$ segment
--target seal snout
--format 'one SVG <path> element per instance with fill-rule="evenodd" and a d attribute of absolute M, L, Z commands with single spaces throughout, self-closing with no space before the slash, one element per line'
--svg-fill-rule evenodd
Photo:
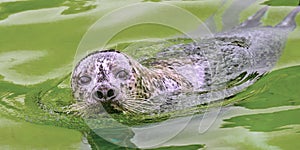
<path fill-rule="evenodd" d="M 118 93 L 118 90 L 116 88 L 108 86 L 101 86 L 103 87 L 99 87 L 96 91 L 95 89 L 94 95 L 93 95 L 96 100 L 104 101 L 109 100 L 113 100 L 117 97 Z"/>

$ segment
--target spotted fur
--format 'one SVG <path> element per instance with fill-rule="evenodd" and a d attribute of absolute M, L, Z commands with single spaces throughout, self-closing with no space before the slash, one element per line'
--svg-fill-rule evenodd
<path fill-rule="evenodd" d="M 107 102 L 96 100 L 92 95 L 97 87 L 107 85 L 118 89 L 118 95 L 114 99 L 110 101 L 110 105 L 123 112 L 146 113 L 168 109 L 173 110 L 201 104 L 203 102 L 207 102 L 231 96 L 236 94 L 252 84 L 264 74 L 271 70 L 279 58 L 284 47 L 289 32 L 293 30 L 296 26 L 295 21 L 296 14 L 300 11 L 300 7 L 295 9 L 280 23 L 274 27 L 261 27 L 259 22 L 261 18 L 267 10 L 267 6 L 259 11 L 239 26 L 229 31 L 216 34 L 212 37 L 195 42 L 175 45 L 163 50 L 154 58 L 147 59 L 141 62 L 136 61 L 125 54 L 119 52 L 114 50 L 98 51 L 91 54 L 81 60 L 75 68 L 72 75 L 72 87 L 75 97 L 80 105 L 84 104 L 88 106 Z M 193 91 L 198 92 L 201 99 L 197 99 L 193 96 L 189 99 L 174 98 L 180 93 L 190 92 Z M 125 80 L 117 78 L 116 73 L 121 70 L 125 70 L 128 74 Z M 168 95 L 161 99 L 160 95 Z M 215 97 L 210 97 L 213 95 L 218 95 Z"/>

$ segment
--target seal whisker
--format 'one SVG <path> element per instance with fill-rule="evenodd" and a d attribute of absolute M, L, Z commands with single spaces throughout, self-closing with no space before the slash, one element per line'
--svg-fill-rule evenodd
<path fill-rule="evenodd" d="M 136 104 L 132 102 L 133 103 L 123 103 L 126 105 L 132 108 L 139 107 L 143 107 L 141 106 L 145 107 L 145 105 L 140 104 Z"/>
<path fill-rule="evenodd" d="M 131 106 L 126 104 L 122 104 L 123 108 L 128 111 L 132 113 L 136 113 L 141 112 L 135 107 L 131 107 Z"/>
<path fill-rule="evenodd" d="M 127 103 L 127 106 L 136 107 L 142 107 L 146 108 L 150 106 L 139 104 L 136 105 L 135 103 Z"/>
<path fill-rule="evenodd" d="M 138 101 L 136 104 L 136 100 L 135 102 L 133 98 L 132 101 L 123 102 L 122 104 L 125 109 L 134 113 L 143 113 L 151 111 L 153 107 L 153 105 L 146 105 L 144 104 L 148 104 L 150 103 L 145 103 L 141 101 Z"/>
<path fill-rule="evenodd" d="M 149 107 L 149 109 L 154 106 L 156 106 L 156 104 L 151 102 L 144 101 L 140 101 L 134 100 L 136 101 L 132 100 L 128 100 L 130 101 L 123 102 L 129 105 L 132 105 L 136 107 Z"/>
<path fill-rule="evenodd" d="M 145 99 L 128 99 L 124 102 L 131 102 L 143 104 L 155 104 L 151 101 L 149 101 Z M 137 100 L 138 100 L 138 101 L 137 102 Z"/>
<path fill-rule="evenodd" d="M 140 112 L 144 112 L 142 113 L 152 111 L 152 108 L 154 107 L 150 107 L 135 105 L 131 105 L 130 109 L 132 109 L 136 110 Z M 130 106 L 129 104 L 128 106 Z"/>

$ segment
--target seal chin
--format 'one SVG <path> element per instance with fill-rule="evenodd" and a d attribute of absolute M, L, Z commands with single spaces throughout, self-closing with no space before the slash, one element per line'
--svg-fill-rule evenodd
<path fill-rule="evenodd" d="M 102 105 L 106 112 L 111 113 L 119 113 L 123 111 L 122 107 L 120 105 L 120 100 L 121 96 L 119 95 L 117 95 L 113 97 L 106 99 L 100 99 L 98 95 L 94 93 L 93 95 L 92 93 L 90 97 L 88 101 L 87 99 L 87 102 L 94 105 L 95 104 L 97 105 L 98 104 Z"/>

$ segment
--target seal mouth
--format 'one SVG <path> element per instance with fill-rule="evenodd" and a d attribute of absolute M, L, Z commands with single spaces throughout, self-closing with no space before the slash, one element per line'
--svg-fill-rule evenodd
<path fill-rule="evenodd" d="M 117 100 L 116 99 L 118 96 L 117 95 L 113 97 L 109 98 L 100 99 L 99 97 L 100 96 L 96 94 L 98 93 L 93 93 L 95 94 L 92 94 L 91 98 L 93 99 L 94 103 L 100 103 L 103 107 L 107 113 L 121 113 L 122 111 L 122 110 Z"/>
<path fill-rule="evenodd" d="M 111 114 L 114 113 L 121 113 L 123 112 L 118 104 L 118 103 L 111 101 L 107 101 L 103 102 L 100 102 L 107 113 Z"/>

